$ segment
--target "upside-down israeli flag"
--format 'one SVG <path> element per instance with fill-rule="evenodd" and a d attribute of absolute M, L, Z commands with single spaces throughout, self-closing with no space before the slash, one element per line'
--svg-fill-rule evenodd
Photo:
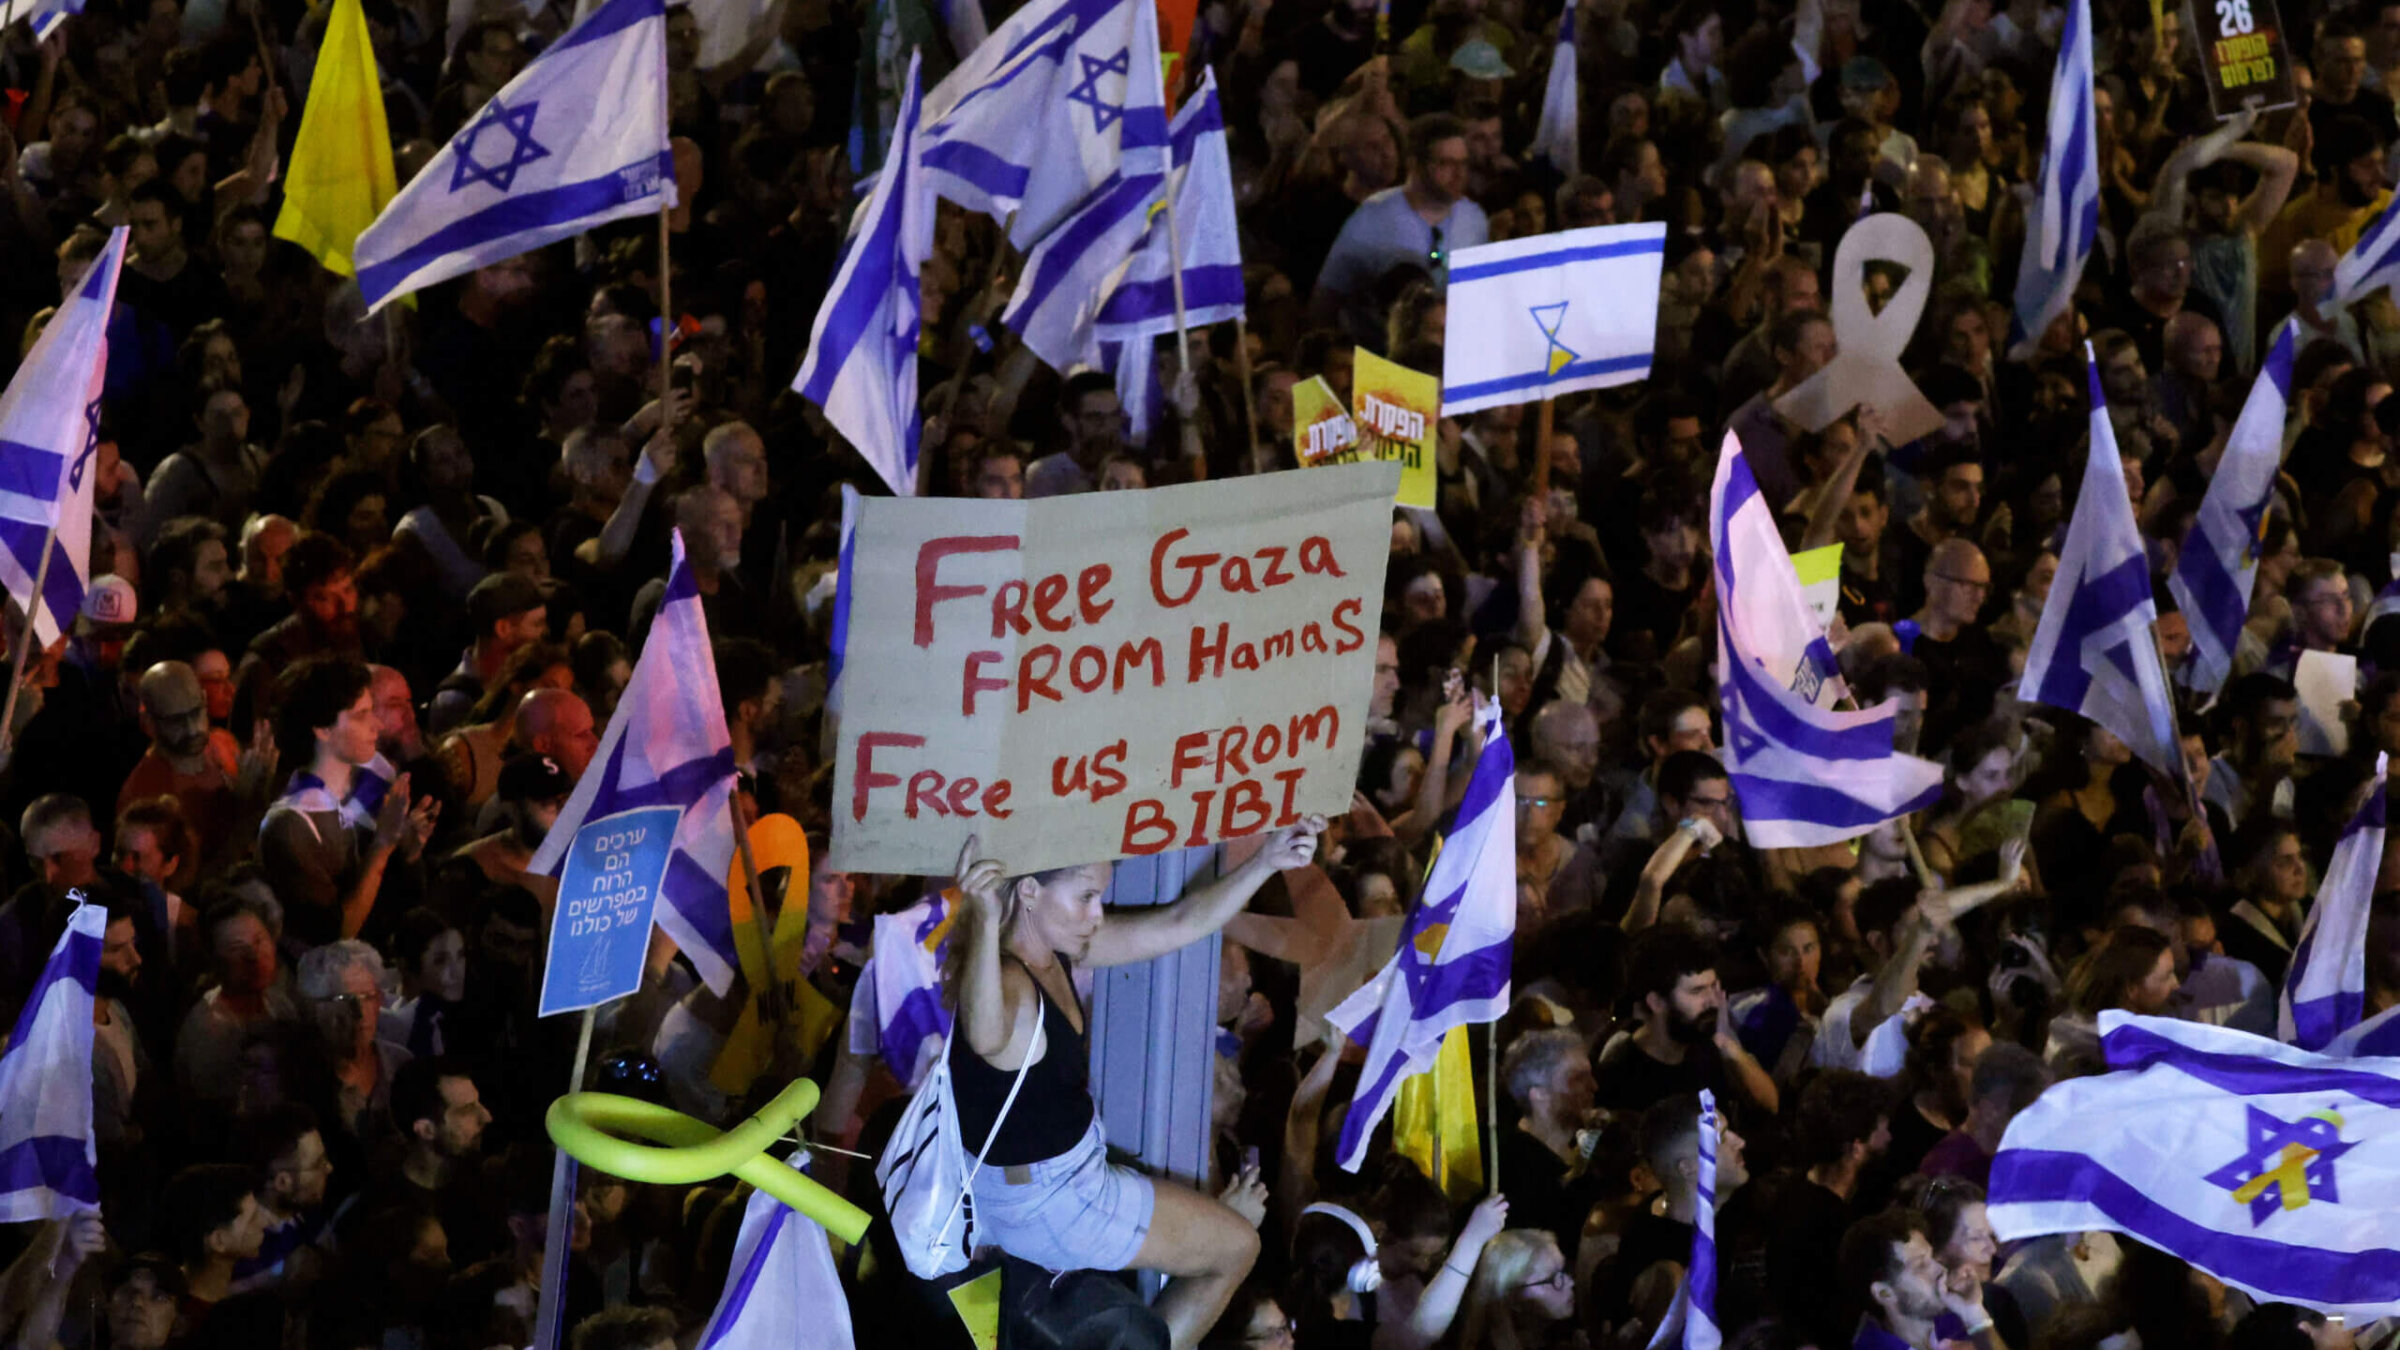
<path fill-rule="evenodd" d="M 655 911 L 656 922 L 684 952 L 708 986 L 721 995 L 729 988 L 738 961 L 725 880 L 736 848 L 730 804 L 737 773 L 730 736 L 719 699 L 710 637 L 680 530 L 674 533 L 666 590 L 629 681 L 593 758 L 528 867 L 536 874 L 559 876 L 577 832 L 586 822 L 644 807 L 683 807 Z"/>
<path fill-rule="evenodd" d="M 2012 354 L 2022 355 L 2036 346 L 2053 323 L 2071 307 L 2073 295 L 2098 234 L 2100 183 L 2093 87 L 2093 42 L 2089 0 L 2069 0 L 2061 47 L 2054 70 L 2038 193 L 2030 211 L 2014 302 Z"/>
<path fill-rule="evenodd" d="M 922 428 L 918 397 L 918 349 L 921 327 L 920 276 L 932 250 L 935 209 L 920 177 L 920 53 L 912 53 L 892 146 L 871 192 L 857 209 L 831 291 L 816 314 L 808 349 L 792 387 L 822 408 L 828 420 L 899 496 L 915 494 Z"/>
<path fill-rule="evenodd" d="M 85 903 L 75 908 L 18 1018 L 0 1062 L 0 1222 L 26 1222 L 98 1209 L 99 1202 L 92 1117 L 94 1014 L 99 966 L 108 918 L 105 906 Z"/>
<path fill-rule="evenodd" d="M 1423 903 L 1411 918 L 1393 960 L 1325 1017 L 1368 1052 L 1339 1140 L 1337 1157 L 1346 1170 L 1358 1171 L 1376 1126 L 1391 1108 L 1402 1080 L 1430 1069 L 1449 1029 L 1470 1023 L 1494 1021 L 1507 1011 L 1516 909 L 1514 761 L 1496 703 L 1477 709 L 1484 741 L 1451 830 L 1426 879 Z"/>
<path fill-rule="evenodd" d="M 2157 614 L 2147 553 L 2136 522 L 2098 373 L 2087 352 L 2087 375 L 2092 404 L 2087 468 L 2060 556 L 2058 572 L 2038 622 L 2019 683 L 2020 697 L 2081 715 L 2111 731 L 2145 761 L 2181 782 L 2184 773 L 2170 692 L 2152 628 Z"/>
<path fill-rule="evenodd" d="M 911 1091 L 922 1083 L 951 1028 L 952 1015 L 941 999 L 941 958 L 955 914 L 954 896 L 938 892 L 899 913 L 880 915 L 874 920 L 873 953 L 861 978 L 872 982 L 878 1033 L 878 1052 L 901 1085 Z"/>
<path fill-rule="evenodd" d="M 698 1342 L 698 1350 L 851 1350 L 855 1343 L 847 1301 L 833 1261 L 828 1234 L 818 1222 L 795 1211 L 763 1190 L 753 1190 L 747 1200 L 726 1283 L 717 1307 Z M 800 1171 L 806 1155 L 797 1152 L 784 1164 Z"/>
<path fill-rule="evenodd" d="M 2001 1241 L 2097 1229 L 2122 1233 L 2179 1258 L 2262 1302 L 2285 1301 L 2347 1316 L 2354 1325 L 2400 1312 L 2400 1167 L 2400 1059 L 2335 1059 L 2232 1029 L 2110 1010 L 2099 1015 L 2102 1047 L 2110 1073 L 2056 1083 L 2010 1123 L 1990 1172 L 1988 1219 Z"/>
<path fill-rule="evenodd" d="M 1449 260 L 1442 399 L 1445 415 L 1551 398 L 1580 390 L 1612 386 L 1647 378 L 1653 355 L 1665 233 L 1662 222 L 1585 228 L 1457 250 Z"/>
<path fill-rule="evenodd" d="M 2387 756 L 2380 753 L 2369 793 L 2362 807 L 2343 829 L 2293 952 L 2279 1003 L 2278 1037 L 2304 1050 L 2323 1050 L 2342 1033 L 2359 1024 L 2364 1015 L 2366 990 L 2365 954 L 2370 906 L 2384 852 Z"/>
<path fill-rule="evenodd" d="M 1726 435 L 1712 491 L 1711 516 L 1719 632 L 1716 668 L 1726 733 L 1725 760 L 1750 842 L 1761 848 L 1811 846 L 1848 840 L 1938 800 L 1942 781 L 1941 766 L 1894 750 L 1897 699 L 1861 711 L 1836 711 L 1817 704 L 1839 681 L 1838 668 L 1806 602 L 1796 572 L 1735 436 Z"/>
<path fill-rule="evenodd" d="M 358 283 L 370 313 L 397 297 L 629 216 L 649 214 L 676 203 L 667 114 L 665 11 L 663 0 L 609 0 L 555 42 L 479 110 L 359 235 L 353 252 Z"/>
<path fill-rule="evenodd" d="M 1564 4 L 1558 23 L 1555 51 L 1548 75 L 1534 139 L 1528 150 L 1528 157 L 1544 159 L 1557 173 L 1570 178 L 1580 172 L 1578 75 L 1575 24 L 1578 3 Z"/>
<path fill-rule="evenodd" d="M 2187 682 L 2194 691 L 2213 692 L 2225 683 L 2247 614 L 2255 581 L 2261 540 L 2281 461 L 2292 370 L 2295 324 L 2285 324 L 2257 375 L 2167 583 L 2189 625 L 2193 645 Z"/>
<path fill-rule="evenodd" d="M 99 444 L 101 402 L 108 347 L 106 329 L 113 307 L 128 232 L 120 226 L 43 330 L 0 399 L 0 565 L 0 580 L 10 597 L 32 614 L 35 637 L 46 646 L 74 624 L 87 589 L 94 486 L 93 462 Z M 32 602 L 38 575 L 42 594 L 38 605 Z"/>
<path fill-rule="evenodd" d="M 1028 251 L 1111 177 L 1137 178 L 1166 172 L 1167 129 L 1156 6 L 1148 0 L 1036 0 L 1009 17 L 923 99 L 923 168 L 936 194 L 1007 224 L 1012 244 Z"/>
<path fill-rule="evenodd" d="M 1713 1092 L 1702 1088 L 1698 1131 L 1697 1198 L 1692 1252 L 1685 1279 L 1666 1317 L 1648 1343 L 1649 1350 L 1719 1350 L 1724 1339 L 1713 1309 L 1719 1280 L 1714 1218 L 1718 1207 L 1717 1176 L 1722 1124 Z"/>

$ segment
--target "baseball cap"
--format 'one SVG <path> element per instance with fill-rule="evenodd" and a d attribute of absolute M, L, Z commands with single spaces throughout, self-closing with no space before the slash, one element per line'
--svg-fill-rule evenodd
<path fill-rule="evenodd" d="M 1505 62 L 1495 45 L 1485 39 L 1477 38 L 1466 42 L 1456 49 L 1450 60 L 1450 67 L 1473 79 L 1505 79 L 1513 77 L 1515 71 Z"/>
<path fill-rule="evenodd" d="M 517 573 L 503 572 L 487 576 L 476 584 L 469 594 L 467 606 L 472 633 L 483 635 L 498 621 L 545 606 L 547 602 L 538 584 Z"/>
<path fill-rule="evenodd" d="M 92 579 L 81 610 L 82 616 L 94 627 L 130 626 L 138 619 L 138 603 L 135 589 L 127 580 L 112 574 L 105 574 Z"/>
<path fill-rule="evenodd" d="M 547 801 L 565 798 L 573 791 L 573 784 L 562 768 L 549 755 L 521 754 L 507 760 L 500 771 L 495 796 L 506 801 Z"/>

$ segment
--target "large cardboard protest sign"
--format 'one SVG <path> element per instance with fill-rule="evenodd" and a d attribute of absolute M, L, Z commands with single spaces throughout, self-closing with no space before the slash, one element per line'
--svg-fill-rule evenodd
<path fill-rule="evenodd" d="M 856 538 L 831 860 L 845 870 L 948 876 L 968 835 L 1013 872 L 1144 855 L 1257 834 L 1312 813 L 1347 809 L 1364 733 L 1398 465 L 1379 462 L 1150 490 L 1014 502 L 879 498 L 863 501 Z"/>
<path fill-rule="evenodd" d="M 684 808 L 664 806 L 633 809 L 590 822 L 576 832 L 559 887 L 538 1009 L 540 1017 L 597 1006 L 639 991 L 657 896 Z"/>
<path fill-rule="evenodd" d="M 2215 116 L 2222 122 L 2241 113 L 2246 102 L 2255 98 L 2264 112 L 2297 106 L 2297 93 L 2285 32 L 2274 0 L 2190 0 L 2187 30 L 2193 34 Z"/>

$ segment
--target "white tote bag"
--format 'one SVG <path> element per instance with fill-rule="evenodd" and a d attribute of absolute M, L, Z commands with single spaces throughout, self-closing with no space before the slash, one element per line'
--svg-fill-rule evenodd
<path fill-rule="evenodd" d="M 931 1280 L 966 1269 L 977 1246 L 972 1203 L 973 1185 L 1033 1063 L 1043 1055 L 1045 1044 L 1041 995 L 1037 992 L 1028 1007 L 1035 1023 L 1032 1043 L 995 1120 L 982 1152 L 968 1165 L 954 1095 L 947 1037 L 927 1079 L 908 1106 L 877 1164 L 876 1174 L 905 1264 L 917 1278 Z M 954 1021 L 951 1038 L 960 1033 Z"/>

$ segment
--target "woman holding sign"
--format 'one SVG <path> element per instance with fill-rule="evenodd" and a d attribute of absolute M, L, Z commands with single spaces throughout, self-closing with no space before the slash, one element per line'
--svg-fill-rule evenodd
<path fill-rule="evenodd" d="M 975 1196 L 975 1224 L 1006 1252 L 1054 1271 L 1154 1269 L 1175 1277 L 1156 1305 L 1177 1350 L 1189 1350 L 1212 1325 L 1257 1256 L 1265 1193 L 1253 1165 L 1217 1200 L 1110 1163 L 1088 1081 L 1087 1011 L 1074 985 L 1074 968 L 1134 964 L 1167 954 L 1216 932 L 1244 907 L 1272 872 L 1309 865 L 1326 821 L 1315 815 L 1276 832 L 1249 862 L 1167 905 L 1109 914 L 1101 907 L 1112 869 L 1106 862 L 1010 877 L 998 861 L 977 858 L 972 836 L 959 859 L 958 888 L 966 903 L 950 942 L 945 981 L 959 1019 L 950 1052 L 961 1135 L 971 1156 L 989 1149 Z M 1022 1067 L 1026 1081 L 1004 1117 L 1001 1109 Z"/>

